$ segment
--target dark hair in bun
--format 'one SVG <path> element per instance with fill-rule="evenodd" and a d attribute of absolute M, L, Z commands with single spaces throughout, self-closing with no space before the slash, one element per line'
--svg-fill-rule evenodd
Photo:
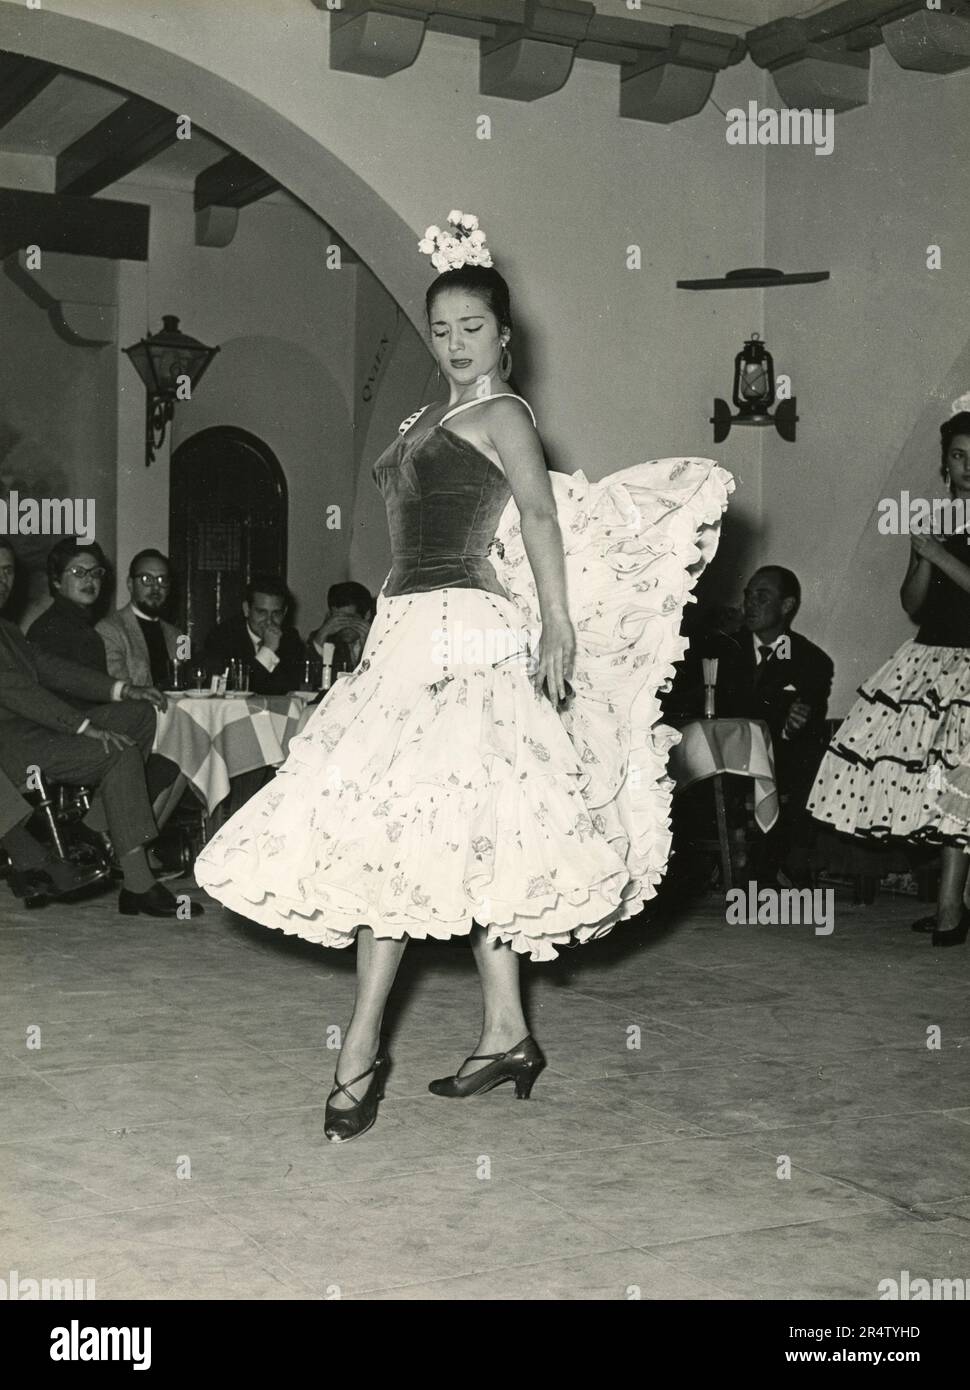
<path fill-rule="evenodd" d="M 945 478 L 948 472 L 947 457 L 950 446 L 954 438 L 959 435 L 965 435 L 970 436 L 970 411 L 960 411 L 945 422 L 940 426 L 942 460 L 941 465 L 941 473 Z"/>
<path fill-rule="evenodd" d="M 459 268 L 440 273 L 430 285 L 426 293 L 426 316 L 430 325 L 433 303 L 439 292 L 449 289 L 458 289 L 481 296 L 496 319 L 500 330 L 511 330 L 513 326 L 511 313 L 509 289 L 504 277 L 493 267 L 468 264 Z"/>

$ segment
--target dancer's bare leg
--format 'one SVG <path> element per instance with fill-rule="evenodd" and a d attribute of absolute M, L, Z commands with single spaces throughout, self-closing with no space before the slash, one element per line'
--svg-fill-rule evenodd
<path fill-rule="evenodd" d="M 941 872 L 938 899 L 938 927 L 943 930 L 951 930 L 959 926 L 970 865 L 970 858 L 961 847 L 943 846 L 941 853 Z"/>
<path fill-rule="evenodd" d="M 471 932 L 472 951 L 480 977 L 483 995 L 483 1026 L 478 1045 L 474 1049 L 475 1054 L 503 1053 L 525 1038 L 530 1030 L 523 1013 L 520 982 L 520 958 L 510 945 L 496 942 L 489 944 L 486 939 L 486 930 L 476 923 Z M 467 1075 L 489 1064 L 479 1061 L 462 1066 L 457 1075 Z"/>
<path fill-rule="evenodd" d="M 153 812 L 157 828 L 161 830 L 176 808 L 188 784 L 188 780 L 184 773 L 179 772 L 175 780 L 156 797 L 153 807 Z"/>
<path fill-rule="evenodd" d="M 370 928 L 361 926 L 357 933 L 357 988 L 352 1016 L 345 1033 L 337 1067 L 337 1079 L 344 1084 L 367 1071 L 372 1065 L 377 1055 L 385 1006 L 407 943 L 407 937 L 401 940 L 377 939 Z M 334 1110 L 351 1108 L 356 1102 L 342 1091 L 329 1102 Z M 371 1077 L 351 1089 L 358 1102 L 363 1097 L 372 1081 Z"/>

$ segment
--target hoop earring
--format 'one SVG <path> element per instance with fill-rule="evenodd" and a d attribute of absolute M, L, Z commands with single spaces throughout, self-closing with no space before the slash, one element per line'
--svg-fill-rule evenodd
<path fill-rule="evenodd" d="M 511 374 L 512 366 L 512 355 L 507 343 L 503 345 L 499 358 L 499 374 L 504 381 L 508 380 Z"/>

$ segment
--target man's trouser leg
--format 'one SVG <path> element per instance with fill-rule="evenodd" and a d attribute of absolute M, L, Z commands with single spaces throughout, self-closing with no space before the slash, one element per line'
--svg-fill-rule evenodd
<path fill-rule="evenodd" d="M 0 723 L 0 766 L 17 785 L 25 784 L 29 767 L 37 766 L 45 778 L 70 785 L 96 785 L 98 792 L 86 823 L 96 829 L 106 828 L 119 857 L 155 838 L 157 831 L 145 783 L 144 760 L 154 738 L 155 710 L 146 702 L 122 702 L 88 711 L 93 724 L 125 733 L 135 741 L 129 747 L 105 750 L 98 740 L 82 735 L 57 733 L 19 719 Z"/>

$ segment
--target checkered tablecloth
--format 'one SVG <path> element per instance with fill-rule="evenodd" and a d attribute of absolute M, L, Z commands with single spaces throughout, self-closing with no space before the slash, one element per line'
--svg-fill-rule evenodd
<path fill-rule="evenodd" d="M 211 813 L 228 794 L 231 778 L 260 767 L 277 766 L 285 760 L 291 738 L 303 728 L 313 708 L 299 698 L 286 696 L 193 699 L 168 696 L 168 709 L 158 717 L 153 750 L 177 764 Z"/>
<path fill-rule="evenodd" d="M 704 719 L 683 725 L 681 741 L 671 749 L 668 770 L 678 791 L 719 772 L 751 777 L 755 784 L 755 821 L 763 832 L 769 831 L 778 819 L 779 807 L 770 733 L 765 722 L 743 719 Z"/>

